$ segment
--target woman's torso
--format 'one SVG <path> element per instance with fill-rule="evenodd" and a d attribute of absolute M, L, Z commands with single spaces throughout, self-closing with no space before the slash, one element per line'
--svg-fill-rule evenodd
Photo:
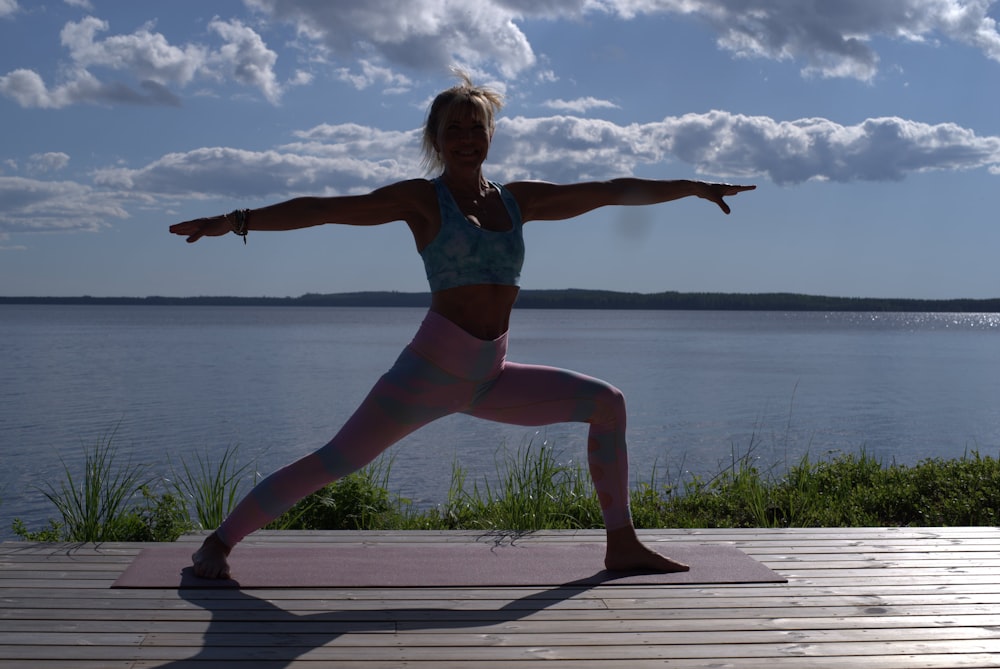
<path fill-rule="evenodd" d="M 477 338 L 488 340 L 497 338 L 508 330 L 510 314 L 519 292 L 518 286 L 486 283 L 467 284 L 433 291 L 430 309 L 446 318 Z M 479 226 L 488 231 L 502 233 L 510 230 L 515 226 L 498 190 L 493 189 L 485 200 L 475 207 L 458 194 L 452 199 L 471 224 Z M 422 252 L 437 236 L 442 228 L 442 223 L 437 190 L 433 182 L 428 181 L 421 198 L 426 204 L 421 208 L 423 220 L 409 222 L 414 235 L 418 250 Z"/>

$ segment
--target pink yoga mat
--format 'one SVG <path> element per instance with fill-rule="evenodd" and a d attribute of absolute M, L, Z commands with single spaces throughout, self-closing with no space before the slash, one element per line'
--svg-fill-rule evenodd
<path fill-rule="evenodd" d="M 280 547 L 243 545 L 236 548 L 230 557 L 232 579 L 220 580 L 200 579 L 190 570 L 190 556 L 197 546 L 169 544 L 143 549 L 113 586 L 125 588 L 268 588 L 553 586 L 573 583 L 583 585 L 610 584 L 664 584 L 786 582 L 780 575 L 730 545 L 665 544 L 659 551 L 691 566 L 691 571 L 667 574 L 604 571 L 603 566 L 604 545 L 599 543 L 518 543 L 499 546 L 487 542 L 471 544 L 342 544 Z"/>

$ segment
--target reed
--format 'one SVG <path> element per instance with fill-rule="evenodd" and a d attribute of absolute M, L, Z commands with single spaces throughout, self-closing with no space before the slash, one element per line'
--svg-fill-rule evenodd
<path fill-rule="evenodd" d="M 74 541 L 89 542 L 121 539 L 130 533 L 132 502 L 149 482 L 144 467 L 128 461 L 124 465 L 116 466 L 117 450 L 112 443 L 118 428 L 116 426 L 92 448 L 85 449 L 82 476 L 76 476 L 70 466 L 63 460 L 64 479 L 57 488 L 49 482 L 42 492 L 55 507 L 62 521 L 51 521 L 45 535 L 49 538 L 64 538 Z M 15 520 L 15 531 L 24 527 Z"/>
<path fill-rule="evenodd" d="M 536 449 L 532 441 L 514 451 L 501 450 L 495 459 L 496 483 L 492 484 L 485 476 L 481 482 L 474 482 L 470 491 L 466 483 L 466 474 L 458 464 L 453 465 L 452 481 L 446 505 L 438 512 L 445 527 L 469 529 L 529 531 L 544 529 L 578 529 L 599 526 L 601 519 L 599 504 L 589 476 L 578 463 L 560 463 L 556 449 L 544 443 Z"/>
<path fill-rule="evenodd" d="M 303 529 L 407 529 L 413 525 L 411 501 L 389 491 L 388 480 L 392 464 L 392 457 L 382 457 L 365 467 L 333 483 L 306 497 L 277 519 L 268 525 L 268 529 L 294 530 Z"/>
<path fill-rule="evenodd" d="M 173 486 L 179 496 L 187 500 L 193 511 L 193 520 L 200 528 L 207 529 L 218 527 L 239 500 L 242 486 L 248 471 L 252 470 L 251 463 L 237 465 L 238 446 L 231 446 L 226 448 L 217 462 L 213 461 L 210 453 L 196 455 L 197 469 L 186 462 L 182 462 L 182 472 L 175 475 Z"/>

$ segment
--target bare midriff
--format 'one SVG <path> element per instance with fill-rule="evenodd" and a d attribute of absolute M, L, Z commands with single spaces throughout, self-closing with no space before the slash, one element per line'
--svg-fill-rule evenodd
<path fill-rule="evenodd" d="M 433 293 L 430 310 L 446 318 L 476 338 L 489 341 L 498 338 L 508 330 L 510 314 L 519 291 L 517 286 L 486 284 L 478 284 L 447 289 Z"/>

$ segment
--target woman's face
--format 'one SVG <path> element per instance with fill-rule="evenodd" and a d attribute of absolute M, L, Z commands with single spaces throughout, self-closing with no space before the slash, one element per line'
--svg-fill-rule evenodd
<path fill-rule="evenodd" d="M 476 107 L 470 104 L 464 104 L 456 108 L 449 118 L 445 118 L 438 129 L 435 147 L 439 153 L 447 171 L 453 169 L 462 169 L 479 168 L 487 158 L 492 137 L 492 131 L 486 121 Z"/>

